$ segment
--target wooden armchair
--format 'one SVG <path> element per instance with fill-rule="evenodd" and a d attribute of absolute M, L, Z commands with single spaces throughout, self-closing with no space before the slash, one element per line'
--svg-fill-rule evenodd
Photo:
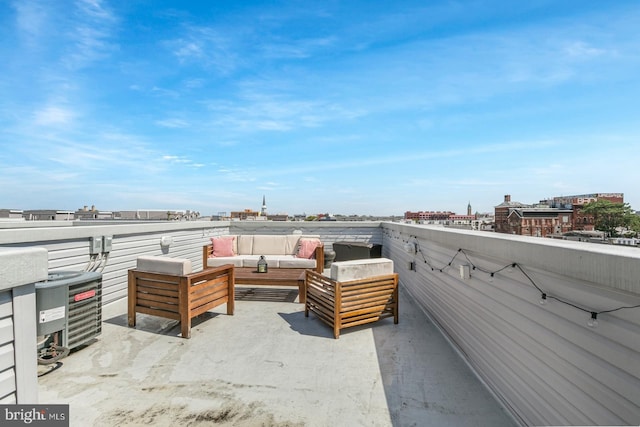
<path fill-rule="evenodd" d="M 306 293 L 305 316 L 308 317 L 310 311 L 317 315 L 319 319 L 333 328 L 335 339 L 339 338 L 340 330 L 345 328 L 377 321 L 387 317 L 394 317 L 394 323 L 398 324 L 398 275 L 393 272 L 393 261 L 382 258 L 337 262 L 332 264 L 330 278 L 311 270 L 306 270 Z"/>
<path fill-rule="evenodd" d="M 137 268 L 128 271 L 128 323 L 130 327 L 135 327 L 137 313 L 141 313 L 163 317 L 180 321 L 182 338 L 190 338 L 191 319 L 213 308 L 226 303 L 228 316 L 234 314 L 234 267 L 230 265 L 207 269 L 196 273 L 191 273 L 191 260 L 175 258 L 144 256 L 137 259 Z"/>

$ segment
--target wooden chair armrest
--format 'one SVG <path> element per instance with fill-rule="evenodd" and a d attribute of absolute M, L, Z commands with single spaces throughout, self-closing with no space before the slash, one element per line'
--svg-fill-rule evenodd
<path fill-rule="evenodd" d="M 231 264 L 226 264 L 221 266 L 213 268 L 207 268 L 205 264 L 202 271 L 194 273 L 187 275 L 187 277 L 191 283 L 209 279 L 214 278 L 226 273 L 233 277 L 234 270 L 234 266 Z"/>
<path fill-rule="evenodd" d="M 316 247 L 315 252 L 316 266 L 315 271 L 319 272 L 317 273 L 322 273 L 324 270 L 324 245 L 322 242 L 320 245 Z"/>
<path fill-rule="evenodd" d="M 202 266 L 203 270 L 207 268 L 207 262 L 208 258 L 212 256 L 213 252 L 213 244 L 203 245 Z"/>

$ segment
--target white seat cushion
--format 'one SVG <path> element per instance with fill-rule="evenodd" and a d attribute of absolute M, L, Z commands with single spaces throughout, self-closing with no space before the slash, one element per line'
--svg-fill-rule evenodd
<path fill-rule="evenodd" d="M 278 264 L 279 268 L 297 268 L 316 269 L 316 259 L 310 259 L 298 258 L 294 256 L 287 256 L 286 258 L 284 257 L 280 258 Z"/>
<path fill-rule="evenodd" d="M 392 274 L 393 272 L 393 261 L 386 258 L 374 258 L 370 259 L 365 259 L 345 261 L 335 262 L 331 264 L 331 279 L 338 281 L 345 281 L 362 279 L 376 276 Z"/>
<path fill-rule="evenodd" d="M 235 267 L 239 268 L 243 266 L 243 258 L 240 256 L 236 256 L 232 257 L 213 257 L 207 259 L 207 267 L 219 267 L 227 264 L 231 264 Z"/>

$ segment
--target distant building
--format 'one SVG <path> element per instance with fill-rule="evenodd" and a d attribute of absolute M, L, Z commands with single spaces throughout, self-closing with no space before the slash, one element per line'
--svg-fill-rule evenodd
<path fill-rule="evenodd" d="M 572 216 L 571 220 L 572 226 L 572 230 L 594 231 L 595 227 L 595 223 L 593 215 L 583 214 L 582 209 L 587 203 L 595 202 L 599 200 L 607 200 L 613 203 L 624 203 L 624 197 L 623 193 L 594 193 L 579 195 L 554 197 L 551 202 L 551 206 L 558 208 L 572 209 Z"/>
<path fill-rule="evenodd" d="M 585 242 L 598 243 L 606 243 L 605 234 L 604 232 L 596 231 L 573 230 L 568 232 L 560 234 L 554 234 L 546 236 L 555 239 L 568 240 Z"/>
<path fill-rule="evenodd" d="M 93 204 L 90 209 L 86 205 L 81 209 L 79 209 L 74 213 L 75 219 L 84 220 L 108 219 L 112 219 L 115 217 L 111 211 L 98 211 Z"/>
<path fill-rule="evenodd" d="M 27 210 L 23 211 L 23 217 L 28 221 L 71 221 L 75 219 L 74 212 L 66 210 L 48 210 Z"/>
<path fill-rule="evenodd" d="M 0 219 L 22 220 L 24 220 L 23 216 L 23 212 L 22 210 L 10 209 L 0 209 Z"/>
<path fill-rule="evenodd" d="M 471 214 L 471 206 L 469 202 L 467 209 L 467 215 L 459 215 L 450 211 L 420 211 L 416 212 L 406 211 L 404 215 L 404 220 L 416 222 L 423 224 L 429 224 L 440 225 L 459 228 L 473 228 L 473 223 L 476 219 L 476 216 Z"/>
<path fill-rule="evenodd" d="M 504 200 L 501 204 L 495 207 L 495 231 L 501 233 L 543 237 L 554 234 L 562 234 L 572 229 L 571 221 L 572 209 L 550 207 L 548 204 L 528 205 L 517 202 L 513 202 L 510 195 L 505 195 Z"/>
<path fill-rule="evenodd" d="M 261 213 L 257 211 L 253 211 L 250 209 L 246 209 L 243 211 L 232 211 L 231 214 L 231 220 L 258 220 L 258 217 L 259 219 Z M 266 219 L 266 216 L 265 218 L 262 219 Z"/>
<path fill-rule="evenodd" d="M 636 238 L 628 237 L 616 237 L 618 238 L 613 238 L 609 239 L 610 244 L 618 245 L 631 246 L 640 247 L 640 239 Z"/>
<path fill-rule="evenodd" d="M 133 211 L 119 211 L 114 213 L 113 218 L 123 220 L 133 220 L 156 221 L 187 221 L 200 219 L 200 213 L 195 211 L 186 210 L 184 211 L 162 210 L 137 210 Z"/>
<path fill-rule="evenodd" d="M 505 195 L 502 203 L 494 208 L 495 212 L 494 216 L 495 226 L 495 232 L 502 233 L 510 234 L 514 234 L 510 228 L 508 219 L 512 209 L 521 208 L 525 208 L 529 205 L 525 205 L 519 202 L 511 202 L 511 195 Z"/>
<path fill-rule="evenodd" d="M 448 211 L 421 211 L 415 212 L 407 211 L 404 215 L 404 219 L 413 220 L 418 222 L 423 221 L 427 222 L 444 221 L 448 220 L 450 215 L 456 215 L 452 212 Z"/>
<path fill-rule="evenodd" d="M 472 221 L 472 230 L 487 231 L 491 232 L 495 231 L 495 222 L 493 213 L 484 213 L 480 214 L 476 213 L 475 217 L 476 219 Z"/>
<path fill-rule="evenodd" d="M 562 235 L 570 231 L 594 231 L 594 219 L 592 215 L 583 214 L 582 209 L 585 204 L 599 200 L 608 200 L 614 203 L 623 203 L 623 193 L 595 193 L 582 195 L 556 197 L 550 200 L 543 200 L 539 204 L 529 205 L 511 201 L 511 195 L 504 195 L 504 201 L 499 205 L 495 206 L 495 231 L 501 233 L 545 237 L 555 235 Z"/>

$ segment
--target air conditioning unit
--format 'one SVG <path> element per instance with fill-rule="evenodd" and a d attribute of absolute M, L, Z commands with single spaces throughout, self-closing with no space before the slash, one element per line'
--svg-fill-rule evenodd
<path fill-rule="evenodd" d="M 65 355 L 71 350 L 77 347 L 90 342 L 101 333 L 102 325 L 102 274 L 98 272 L 56 271 L 49 272 L 47 281 L 36 283 L 36 302 L 39 361 L 44 364 L 59 360 L 61 353 Z"/>

